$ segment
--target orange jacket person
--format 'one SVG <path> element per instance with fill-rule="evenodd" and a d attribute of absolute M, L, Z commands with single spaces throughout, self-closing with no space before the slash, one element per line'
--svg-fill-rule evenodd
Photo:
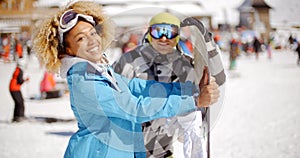
<path fill-rule="evenodd" d="M 21 86 L 24 82 L 29 80 L 29 78 L 23 79 L 23 72 L 22 68 L 23 68 L 25 64 L 22 62 L 18 62 L 17 66 L 13 74 L 9 87 L 10 93 L 14 101 L 15 105 L 13 117 L 13 122 L 19 122 L 25 119 L 24 110 L 25 112 L 24 101 L 21 91 Z"/>
<path fill-rule="evenodd" d="M 16 45 L 16 52 L 18 56 L 18 58 L 22 58 L 23 56 L 23 50 L 21 42 L 18 41 Z"/>

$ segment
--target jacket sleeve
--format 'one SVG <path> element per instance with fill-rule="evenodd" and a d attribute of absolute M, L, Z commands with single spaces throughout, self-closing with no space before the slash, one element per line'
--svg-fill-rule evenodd
<path fill-rule="evenodd" d="M 69 86 L 71 93 L 71 102 L 76 108 L 80 108 L 82 110 L 89 111 L 94 114 L 109 117 L 113 117 L 131 121 L 137 123 L 143 123 L 157 118 L 170 117 L 187 113 L 196 110 L 193 98 L 193 93 L 194 85 L 191 83 L 161 83 L 153 81 L 147 81 L 135 78 L 136 79 L 129 80 L 119 75 L 115 74 L 116 79 L 121 92 L 119 92 L 112 88 L 110 82 L 103 76 L 95 74 L 88 74 L 80 70 L 73 70 L 77 67 L 73 67 L 68 79 Z"/>

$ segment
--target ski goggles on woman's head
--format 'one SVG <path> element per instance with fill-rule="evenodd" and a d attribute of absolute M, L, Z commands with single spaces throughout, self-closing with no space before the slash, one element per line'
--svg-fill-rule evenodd
<path fill-rule="evenodd" d="M 171 24 L 154 24 L 149 27 L 149 32 L 152 38 L 153 37 L 155 39 L 159 39 L 163 37 L 164 36 L 168 39 L 172 39 L 178 36 L 179 34 L 179 27 L 175 25 Z"/>
<path fill-rule="evenodd" d="M 70 10 L 66 10 L 68 11 L 64 12 L 60 19 L 59 28 L 58 28 L 60 39 L 60 43 L 64 42 L 63 41 L 63 34 L 70 30 L 77 24 L 79 17 L 83 18 L 83 19 L 92 24 L 95 25 L 95 22 L 92 16 L 81 14 L 76 12 L 76 11 L 72 9 Z"/>

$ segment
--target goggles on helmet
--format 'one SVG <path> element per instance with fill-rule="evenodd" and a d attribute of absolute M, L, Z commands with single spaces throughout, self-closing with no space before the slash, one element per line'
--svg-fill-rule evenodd
<path fill-rule="evenodd" d="M 83 19 L 92 24 L 95 25 L 95 21 L 94 21 L 92 16 L 81 14 L 76 12 L 76 11 L 72 9 L 70 10 L 66 10 L 68 11 L 64 12 L 60 19 L 60 23 L 58 30 L 60 38 L 60 43 L 63 43 L 63 37 L 64 33 L 65 33 L 70 30 L 77 24 L 79 17 L 83 18 Z"/>
<path fill-rule="evenodd" d="M 152 38 L 153 37 L 155 39 L 159 39 L 163 37 L 164 36 L 168 39 L 172 39 L 178 36 L 179 34 L 179 27 L 175 25 L 171 24 L 154 24 L 149 27 L 149 32 Z"/>

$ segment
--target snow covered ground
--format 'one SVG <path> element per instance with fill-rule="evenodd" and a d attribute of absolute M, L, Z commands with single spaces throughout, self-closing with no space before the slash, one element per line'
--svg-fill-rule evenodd
<path fill-rule="evenodd" d="M 286 51 L 273 51 L 273 60 L 267 59 L 266 53 L 262 54 L 257 61 L 253 55 L 248 56 L 242 55 L 237 62 L 237 69 L 233 71 L 227 71 L 228 78 L 226 86 L 226 94 L 223 106 L 222 113 L 211 132 L 211 152 L 213 158 L 251 158 L 256 157 L 267 158 L 271 157 L 282 158 L 300 158 L 300 116 L 300 66 L 296 65 L 297 56 L 294 52 Z M 28 158 L 53 158 L 62 157 L 70 136 L 76 129 L 76 121 L 67 121 L 74 118 L 69 106 L 68 96 L 67 95 L 62 98 L 42 101 L 34 100 L 30 100 L 29 97 L 38 93 L 39 83 L 42 77 L 43 70 L 39 65 L 36 58 L 31 58 L 26 73 L 30 78 L 30 82 L 26 83 L 22 88 L 23 94 L 26 100 L 26 115 L 32 119 L 19 123 L 11 123 L 13 108 L 13 102 L 8 90 L 8 85 L 13 71 L 15 67 L 15 63 L 6 63 L 0 62 L 0 98 L 1 102 L 0 107 L 0 158 L 13 158 L 17 157 Z M 46 117 L 58 118 L 66 121 L 61 121 L 52 123 L 46 123 L 40 120 Z M 225 53 L 223 57 L 226 68 L 228 67 L 228 57 Z"/>
<path fill-rule="evenodd" d="M 273 59 L 268 61 L 266 53 L 261 56 L 257 61 L 254 56 L 243 56 L 236 61 L 238 65 L 237 70 L 228 73 L 228 80 L 226 90 L 226 97 L 222 115 L 219 119 L 215 127 L 212 131 L 212 153 L 214 158 L 268 158 L 272 157 L 281 158 L 300 158 L 300 133 L 300 96 L 300 66 L 296 65 L 297 53 L 286 51 L 273 52 Z"/>

